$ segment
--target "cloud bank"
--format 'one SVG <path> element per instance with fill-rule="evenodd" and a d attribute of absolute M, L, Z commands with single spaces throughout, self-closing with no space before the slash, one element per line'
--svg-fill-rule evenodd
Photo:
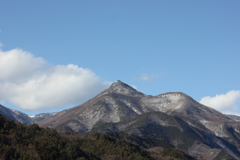
<path fill-rule="evenodd" d="M 79 67 L 73 64 L 63 65 L 58 65 L 54 66 L 50 64 L 40 57 L 34 57 L 31 53 L 24 51 L 20 49 L 12 49 L 14 50 L 4 51 L 0 50 L 0 101 L 4 102 L 5 101 L 9 102 L 19 107 L 24 110 L 35 111 L 45 111 L 56 108 L 59 108 L 70 105 L 77 105 L 83 103 L 97 94 L 108 87 L 111 84 L 108 82 L 103 82 L 95 73 L 88 69 Z"/>
<path fill-rule="evenodd" d="M 238 90 L 234 90 L 230 91 L 225 94 L 216 95 L 215 97 L 212 97 L 208 96 L 204 97 L 200 100 L 200 104 L 201 103 L 205 105 L 213 108 L 221 112 L 228 114 L 237 114 L 235 113 L 239 111 L 238 110 L 240 105 L 240 91 Z"/>

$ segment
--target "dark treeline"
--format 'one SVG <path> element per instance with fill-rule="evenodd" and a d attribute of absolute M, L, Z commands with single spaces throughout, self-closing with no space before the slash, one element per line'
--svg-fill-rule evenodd
<path fill-rule="evenodd" d="M 150 152 L 145 151 L 144 149 L 137 145 L 129 142 L 123 139 L 118 139 L 102 133 L 88 133 L 84 134 L 74 133 L 58 133 L 56 130 L 47 128 L 41 128 L 36 124 L 28 126 L 22 124 L 18 122 L 13 121 L 6 118 L 0 114 L 0 160 L 98 160 L 102 159 L 107 160 L 141 160 L 156 159 L 152 157 Z M 183 158 L 188 159 L 185 154 L 176 154 L 175 150 L 171 149 L 166 149 L 161 152 L 165 154 L 159 155 L 157 159 L 161 159 L 160 157 L 165 156 L 163 159 L 170 159 L 166 157 L 171 157 L 171 153 L 175 158 L 179 159 Z"/>

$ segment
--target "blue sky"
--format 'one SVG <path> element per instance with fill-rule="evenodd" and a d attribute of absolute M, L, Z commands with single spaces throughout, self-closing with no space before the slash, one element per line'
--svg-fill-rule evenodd
<path fill-rule="evenodd" d="M 19 110 L 31 115 L 41 112 L 59 111 L 82 103 L 108 87 L 110 83 L 119 80 L 134 86 L 140 91 L 149 95 L 156 95 L 167 92 L 178 91 L 184 92 L 199 101 L 222 112 L 240 114 L 240 83 L 240 23 L 239 19 L 240 11 L 240 1 L 236 0 L 227 1 L 223 0 L 201 1 L 195 1 L 185 0 L 181 1 L 175 0 L 170 1 L 156 0 L 145 1 L 141 0 L 121 1 L 120 0 L 84 1 L 74 0 L 70 1 L 56 0 L 48 1 L 44 0 L 40 1 L 22 0 L 23 1 L 0 0 L 0 103 L 8 107 Z"/>

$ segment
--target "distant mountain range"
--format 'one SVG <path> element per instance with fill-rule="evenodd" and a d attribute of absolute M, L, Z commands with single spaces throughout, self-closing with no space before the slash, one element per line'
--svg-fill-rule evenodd
<path fill-rule="evenodd" d="M 4 115 L 13 120 L 18 121 L 24 124 L 32 124 L 44 119 L 52 116 L 56 114 L 57 113 L 44 113 L 38 114 L 34 116 L 30 116 L 22 112 L 16 110 L 10 109 L 1 105 L 0 106 L 0 113 Z"/>
<path fill-rule="evenodd" d="M 55 113 L 45 113 L 30 117 L 23 113 L 0 106 L 0 112 L 10 118 L 27 124 L 36 123 L 40 126 L 53 128 L 59 131 L 78 132 L 84 133 L 92 131 L 99 132 L 104 132 L 116 138 L 120 137 L 119 132 L 129 135 L 124 138 L 130 140 L 144 147 L 141 141 L 133 138 L 126 138 L 127 137 L 142 136 L 147 135 L 152 141 L 161 139 L 165 141 L 170 145 L 196 158 L 209 160 L 232 159 L 240 159 L 240 122 L 237 116 L 225 115 L 209 107 L 203 105 L 184 93 L 178 92 L 173 92 L 152 96 L 146 95 L 136 90 L 130 86 L 120 81 L 116 81 L 107 89 L 95 97 L 85 103 L 67 110 Z M 158 143 L 151 143 L 150 147 L 157 147 Z"/>
<path fill-rule="evenodd" d="M 0 106 L 0 113 L 4 115 L 13 120 L 18 121 L 25 124 L 31 124 L 32 122 L 31 117 L 30 117 L 26 114 L 16 110 L 10 109 L 1 105 Z"/>

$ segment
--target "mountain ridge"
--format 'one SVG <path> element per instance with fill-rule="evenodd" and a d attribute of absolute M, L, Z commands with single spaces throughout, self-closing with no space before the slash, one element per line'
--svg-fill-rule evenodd
<path fill-rule="evenodd" d="M 86 115 L 89 111 L 91 119 L 96 116 L 97 111 L 93 113 L 89 110 L 99 109 L 104 109 L 101 110 L 106 117 L 108 112 L 115 115 L 115 120 L 112 116 L 112 122 L 117 122 L 126 118 L 132 118 L 136 116 L 147 112 L 154 111 L 158 111 L 170 114 L 176 114 L 174 115 L 182 114 L 185 116 L 190 116 L 194 119 L 198 121 L 217 121 L 221 120 L 226 121 L 231 119 L 223 114 L 211 108 L 201 104 L 189 96 L 184 93 L 180 92 L 170 92 L 162 94 L 155 96 L 146 95 L 138 91 L 132 87 L 118 80 L 119 81 L 114 82 L 110 87 L 88 101 L 82 104 L 65 111 L 59 112 L 54 116 L 61 116 L 68 113 L 75 115 L 79 114 L 78 116 L 82 115 L 86 117 Z M 122 112 L 123 109 L 128 111 L 124 116 Z M 106 120 L 106 122 L 110 122 L 110 120 Z M 104 118 L 103 116 L 99 119 Z M 92 124 L 89 128 L 91 129 Z M 61 118 L 64 119 L 64 117 Z"/>
<path fill-rule="evenodd" d="M 30 117 L 26 114 L 22 112 L 8 108 L 0 104 L 0 113 L 4 115 L 13 120 L 18 121 L 25 124 L 31 124 L 31 117 Z"/>

